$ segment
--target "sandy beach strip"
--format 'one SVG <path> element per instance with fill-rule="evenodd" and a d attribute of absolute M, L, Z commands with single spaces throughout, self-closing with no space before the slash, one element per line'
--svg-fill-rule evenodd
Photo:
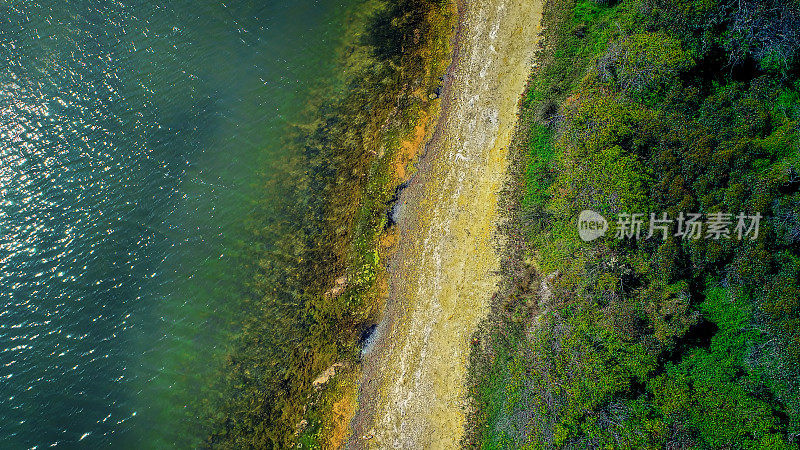
<path fill-rule="evenodd" d="M 386 310 L 375 345 L 365 357 L 357 414 L 353 421 L 348 448 L 456 448 L 463 432 L 465 416 L 465 378 L 470 347 L 468 343 L 480 319 L 486 315 L 490 298 L 499 280 L 498 195 L 507 169 L 507 150 L 515 125 L 519 99 L 529 75 L 539 39 L 543 1 L 496 0 L 480 1 L 459 1 L 459 22 L 452 64 L 448 72 L 439 121 L 418 165 L 419 171 L 401 196 L 402 214 L 398 224 L 400 240 L 398 249 L 389 265 L 390 283 Z"/>

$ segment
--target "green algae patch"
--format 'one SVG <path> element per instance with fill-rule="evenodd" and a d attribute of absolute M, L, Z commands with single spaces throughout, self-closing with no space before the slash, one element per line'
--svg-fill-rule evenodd
<path fill-rule="evenodd" d="M 407 177 L 406 165 L 415 158 L 408 142 L 419 144 L 420 125 L 424 137 L 438 107 L 437 95 L 449 58 L 454 16 L 448 2 L 392 0 L 366 2 L 354 13 L 341 51 L 342 77 L 320 88 L 319 98 L 310 104 L 304 122 L 293 125 L 284 145 L 299 148 L 302 157 L 281 164 L 291 172 L 267 181 L 290 178 L 281 201 L 257 206 L 251 226 L 257 244 L 246 249 L 251 265 L 250 293 L 241 302 L 251 315 L 229 352 L 224 369 L 204 401 L 207 418 L 207 448 L 335 448 L 346 440 L 349 421 L 355 408 L 361 342 L 381 309 L 383 271 L 381 237 L 387 227 L 387 209 L 398 185 Z"/>

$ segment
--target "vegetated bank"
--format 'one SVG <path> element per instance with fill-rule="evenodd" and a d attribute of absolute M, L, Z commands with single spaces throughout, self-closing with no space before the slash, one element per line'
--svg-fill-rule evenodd
<path fill-rule="evenodd" d="M 245 306 L 253 312 L 229 354 L 218 384 L 212 388 L 204 406 L 209 419 L 207 446 L 217 448 L 326 448 L 339 446 L 346 437 L 347 426 L 355 404 L 360 342 L 381 309 L 382 250 L 381 237 L 387 222 L 387 206 L 415 156 L 415 149 L 437 107 L 441 78 L 448 62 L 453 15 L 449 1 L 386 0 L 364 2 L 359 8 L 342 56 L 344 74 L 336 92 L 327 94 L 312 106 L 307 123 L 296 126 L 285 144 L 300 149 L 298 160 L 285 164 L 295 171 L 267 181 L 291 179 L 280 204 L 262 205 L 251 223 L 257 245 L 249 250 L 253 276 Z"/>
<path fill-rule="evenodd" d="M 798 149 L 800 8 L 797 1 L 711 0 L 625 0 L 617 2 L 550 0 L 547 5 L 545 43 L 524 100 L 512 171 L 505 193 L 509 246 L 504 268 L 505 280 L 487 320 L 475 336 L 470 371 L 471 417 L 464 444 L 474 448 L 798 448 L 800 436 L 800 156 Z M 702 213 L 763 214 L 758 239 L 682 239 L 675 236 L 619 240 L 610 235 L 590 243 L 581 242 L 577 232 L 577 213 L 590 208 L 611 219 L 620 213 Z"/>

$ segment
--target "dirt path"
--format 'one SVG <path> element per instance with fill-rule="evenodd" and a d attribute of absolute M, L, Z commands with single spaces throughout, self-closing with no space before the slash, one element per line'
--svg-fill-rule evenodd
<path fill-rule="evenodd" d="M 420 171 L 401 196 L 400 245 L 390 266 L 391 284 L 385 319 L 379 327 L 380 337 L 365 359 L 359 406 L 348 448 L 456 448 L 464 428 L 464 385 L 471 335 L 485 312 L 498 280 L 499 258 L 495 236 L 497 221 L 497 195 L 505 176 L 507 150 L 515 123 L 518 99 L 527 79 L 538 42 L 543 0 L 466 0 L 459 5 L 461 19 L 453 64 L 448 75 L 439 124 L 419 166 Z"/>

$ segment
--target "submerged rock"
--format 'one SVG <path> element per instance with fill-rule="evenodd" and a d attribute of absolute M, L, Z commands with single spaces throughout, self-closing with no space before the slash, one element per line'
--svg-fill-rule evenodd
<path fill-rule="evenodd" d="M 346 289 L 348 280 L 347 276 L 341 276 L 335 280 L 335 285 L 330 289 L 323 294 L 327 298 L 334 298 L 340 295 Z"/>
<path fill-rule="evenodd" d="M 336 375 L 336 369 L 344 367 L 344 363 L 335 363 L 327 369 L 312 382 L 312 386 L 316 389 L 320 389 L 330 381 L 330 379 Z"/>

